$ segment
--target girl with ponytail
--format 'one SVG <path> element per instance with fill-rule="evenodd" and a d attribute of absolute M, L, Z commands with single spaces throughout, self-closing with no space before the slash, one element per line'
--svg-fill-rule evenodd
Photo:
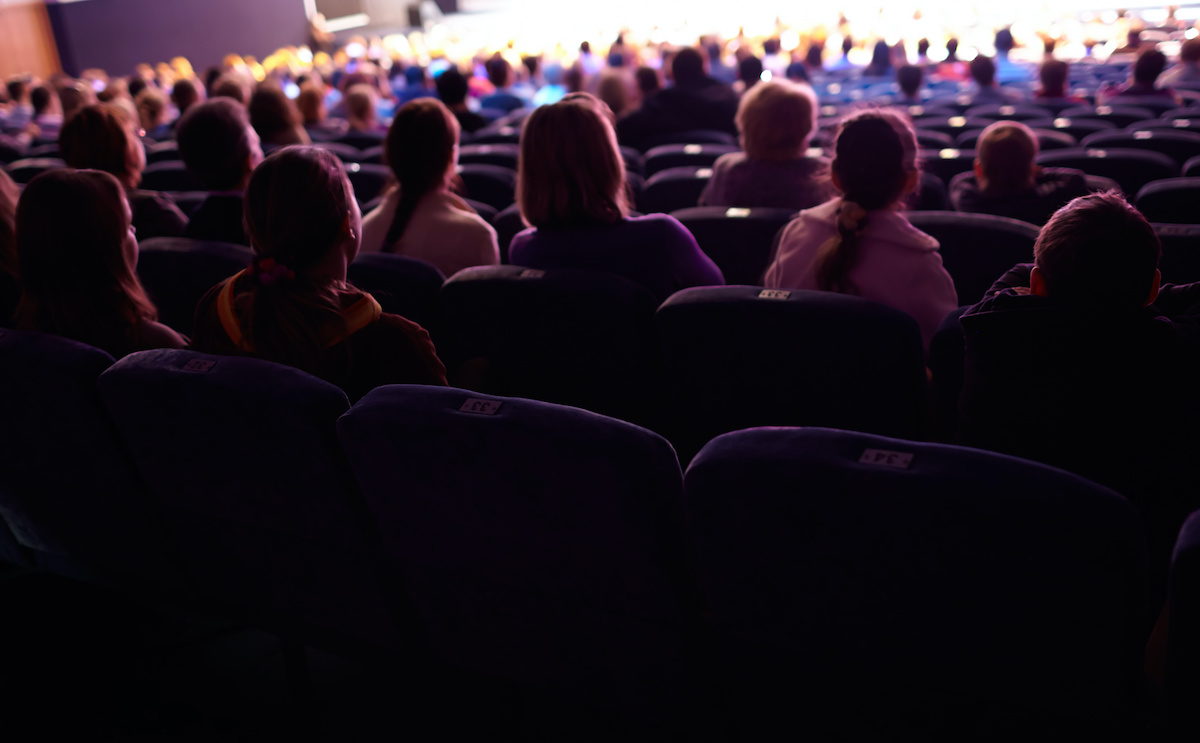
<path fill-rule="evenodd" d="M 903 197 L 916 188 L 919 176 L 916 160 L 917 144 L 911 125 L 900 114 L 887 110 L 872 110 L 853 115 L 842 123 L 834 146 L 835 152 L 830 168 L 831 183 L 840 195 L 824 204 L 802 212 L 783 230 L 777 255 L 765 274 L 764 285 L 773 288 L 822 290 L 854 295 L 895 307 L 912 315 L 920 325 L 926 350 L 936 327 L 958 304 L 953 282 L 943 267 L 936 240 L 912 226 L 900 212 Z"/>
<path fill-rule="evenodd" d="M 397 113 L 388 131 L 384 144 L 384 158 L 398 184 L 386 194 L 382 203 L 363 219 L 363 250 L 370 252 L 389 252 L 420 259 L 435 265 L 448 277 L 466 267 L 499 264 L 499 252 L 495 230 L 450 190 L 455 174 L 460 127 L 454 115 L 437 99 L 421 98 L 404 105 Z"/>
<path fill-rule="evenodd" d="M 340 159 L 328 151 L 296 145 L 273 153 L 254 170 L 244 197 L 244 223 L 255 257 L 251 266 L 211 289 L 198 305 L 193 349 L 207 353 L 252 356 L 296 367 L 341 387 L 353 402 L 376 386 L 393 383 L 446 384 L 444 369 L 424 328 L 401 317 L 384 313 L 372 296 L 346 283 L 347 266 L 358 253 L 362 232 L 361 215 Z"/>

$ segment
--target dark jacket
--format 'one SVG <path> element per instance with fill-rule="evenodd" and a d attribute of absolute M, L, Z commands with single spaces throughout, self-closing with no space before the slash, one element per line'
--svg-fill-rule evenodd
<path fill-rule="evenodd" d="M 694 130 L 717 130 L 736 136 L 738 132 L 734 121 L 739 100 L 730 87 L 714 79 L 706 77 L 702 80 L 686 86 L 675 86 L 661 90 L 645 100 L 640 108 L 619 120 L 616 125 L 620 144 L 640 148 L 649 140 L 658 135 Z"/>
<path fill-rule="evenodd" d="M 1044 168 L 1032 187 L 1017 192 L 997 193 L 982 190 L 973 172 L 959 173 L 950 182 L 950 195 L 954 208 L 961 212 L 981 213 L 1009 217 L 1040 226 L 1044 224 L 1055 211 L 1073 199 L 1089 193 L 1083 171 L 1066 168 Z"/>
<path fill-rule="evenodd" d="M 245 232 L 243 224 L 243 197 L 235 194 L 210 194 L 189 220 L 184 236 L 192 239 L 228 242 L 249 246 L 250 242 Z"/>

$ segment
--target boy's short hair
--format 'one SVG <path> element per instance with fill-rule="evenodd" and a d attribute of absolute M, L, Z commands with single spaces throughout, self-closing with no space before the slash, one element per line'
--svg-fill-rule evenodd
<path fill-rule="evenodd" d="M 435 85 L 438 96 L 447 107 L 462 103 L 466 98 L 469 90 L 469 84 L 466 78 L 457 68 L 451 67 L 435 78 Z"/>
<path fill-rule="evenodd" d="M 902 92 L 909 97 L 915 98 L 920 90 L 923 80 L 923 72 L 920 67 L 913 65 L 903 65 L 898 68 L 896 75 L 897 83 Z"/>
<path fill-rule="evenodd" d="M 987 126 L 977 140 L 976 152 L 982 171 L 980 186 L 987 191 L 998 192 L 1018 191 L 1030 187 L 1033 175 L 1032 168 L 1039 149 L 1036 137 L 1026 125 L 1015 121 L 999 121 Z"/>
<path fill-rule="evenodd" d="M 1135 308 L 1142 307 L 1150 296 L 1161 253 L 1160 242 L 1152 227 L 1141 213 L 1116 192 L 1105 192 L 1077 198 L 1058 210 L 1040 231 L 1034 247 L 1035 262 L 1044 279 L 1048 295 L 1058 300 L 1081 305 Z"/>
<path fill-rule="evenodd" d="M 1134 64 L 1132 74 L 1135 82 L 1146 84 L 1154 84 L 1166 65 L 1166 57 L 1162 52 L 1151 49 L 1140 54 Z"/>
<path fill-rule="evenodd" d="M 245 164 L 251 154 L 250 123 L 245 106 L 230 98 L 219 97 L 205 103 L 192 106 L 180 121 L 177 131 L 178 149 L 187 169 L 210 191 L 225 191 L 237 188 L 245 174 Z"/>
<path fill-rule="evenodd" d="M 996 71 L 995 65 L 992 59 L 983 55 L 978 55 L 968 63 L 968 68 L 970 76 L 980 87 L 989 87 L 994 84 Z"/>
<path fill-rule="evenodd" d="M 817 100 L 809 86 L 787 82 L 771 81 L 754 86 L 743 95 L 736 116 L 736 121 L 741 137 L 743 149 L 748 157 L 755 160 L 789 160 L 802 157 L 810 137 L 816 126 Z"/>
<path fill-rule="evenodd" d="M 1056 93 L 1055 97 L 1065 97 L 1069 73 L 1069 64 L 1063 60 L 1049 59 L 1043 62 L 1039 70 L 1039 76 L 1043 91 L 1047 96 Z"/>

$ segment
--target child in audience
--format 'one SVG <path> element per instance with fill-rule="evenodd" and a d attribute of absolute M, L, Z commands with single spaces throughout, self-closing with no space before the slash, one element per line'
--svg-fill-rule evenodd
<path fill-rule="evenodd" d="M 13 320 L 15 328 L 55 334 L 95 346 L 118 358 L 134 351 L 156 348 L 182 348 L 186 340 L 166 326 L 156 323 L 157 311 L 144 292 L 135 272 L 138 251 L 129 208 L 122 186 L 112 175 L 100 171 L 59 169 L 43 173 L 32 180 L 25 189 L 17 206 L 16 229 L 19 281 L 23 292 Z"/>
<path fill-rule="evenodd" d="M 251 125 L 245 107 L 231 98 L 219 97 L 190 109 L 179 124 L 177 135 L 179 152 L 188 169 L 210 193 L 189 221 L 184 236 L 195 239 L 220 241 L 249 245 L 249 239 L 243 227 L 242 210 L 242 196 L 253 170 L 263 158 L 259 137 Z"/>
<path fill-rule="evenodd" d="M 915 189 L 919 180 L 916 137 L 911 126 L 902 115 L 888 110 L 862 112 L 845 120 L 838 134 L 831 169 L 832 184 L 840 195 L 819 206 L 804 211 L 783 229 L 777 255 L 766 271 L 764 282 L 769 288 L 812 289 L 856 295 L 900 309 L 917 319 L 926 349 L 938 325 L 958 303 L 953 281 L 944 269 L 936 240 L 913 227 L 899 212 L 904 196 Z"/>
<path fill-rule="evenodd" d="M 445 371 L 424 328 L 401 317 L 385 313 L 371 296 L 346 283 L 347 266 L 358 252 L 362 233 L 361 215 L 342 164 L 333 153 L 310 147 L 296 146 L 277 151 L 254 171 L 245 194 L 245 222 L 256 257 L 253 265 L 211 289 L 198 305 L 192 348 L 207 353 L 252 356 L 297 367 L 341 387 L 353 401 L 381 384 L 400 383 L 445 385 Z"/>
<path fill-rule="evenodd" d="M 1088 194 L 1084 172 L 1075 169 L 1063 168 L 1042 168 L 1034 163 L 1039 150 L 1037 138 L 1026 125 L 1013 121 L 1001 121 L 989 125 L 979 137 L 976 147 L 977 154 L 973 172 L 960 173 L 953 178 L 950 185 L 950 195 L 955 209 L 959 211 L 991 214 L 1010 217 L 1041 226 L 1060 207 L 1072 199 Z"/>
<path fill-rule="evenodd" d="M 101 170 L 112 174 L 121 183 L 133 214 L 133 223 L 139 239 L 183 236 L 189 220 L 164 193 L 138 189 L 146 163 L 145 150 L 135 128 L 135 124 L 123 108 L 112 104 L 98 104 L 82 108 L 64 125 L 60 133 L 58 143 L 61 154 L 66 163 L 72 168 Z"/>
<path fill-rule="evenodd" d="M 829 163 L 822 158 L 806 158 L 809 138 L 816 127 L 817 100 L 810 87 L 786 82 L 770 81 L 753 86 L 740 100 L 736 121 L 740 133 L 743 152 L 724 154 L 714 164 L 713 175 L 699 199 L 701 205 L 745 207 L 772 207 L 799 210 L 818 205 L 829 198 L 830 192 L 824 174 Z"/>
<path fill-rule="evenodd" d="M 363 219 L 363 250 L 389 252 L 424 260 L 436 266 L 448 277 L 466 267 L 499 264 L 499 254 L 496 231 L 449 189 L 455 176 L 459 131 L 459 125 L 453 114 L 437 99 L 421 98 L 405 104 L 396 114 L 384 144 L 385 160 L 399 184 L 385 195 L 383 203 Z"/>
<path fill-rule="evenodd" d="M 526 121 L 521 136 L 517 199 L 524 221 L 532 227 L 514 236 L 510 248 L 511 263 L 540 269 L 569 268 L 600 270 L 620 275 L 647 288 L 661 302 L 680 289 L 696 286 L 725 284 L 720 270 L 700 249 L 691 233 L 673 217 L 659 213 L 630 219 L 626 199 L 625 168 L 606 106 L 588 94 L 575 94 L 557 103 L 537 108 Z"/>

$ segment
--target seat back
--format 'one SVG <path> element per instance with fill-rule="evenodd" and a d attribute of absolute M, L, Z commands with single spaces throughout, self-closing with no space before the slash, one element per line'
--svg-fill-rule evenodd
<path fill-rule="evenodd" d="M 678 144 L 711 144 L 736 146 L 737 142 L 735 137 L 727 132 L 715 130 L 688 130 L 686 131 L 666 132 L 647 136 L 639 144 L 643 153 L 660 146 Z"/>
<path fill-rule="evenodd" d="M 718 266 L 728 285 L 758 285 L 772 257 L 771 251 L 775 236 L 797 213 L 789 209 L 706 207 L 693 207 L 672 213 L 693 235 L 700 247 Z"/>
<path fill-rule="evenodd" d="M 1180 224 L 1154 224 L 1154 229 L 1160 241 L 1162 252 L 1159 267 L 1163 283 L 1181 284 L 1200 281 L 1200 225 Z"/>
<path fill-rule="evenodd" d="M 381 533 L 385 554 L 400 570 L 435 651 L 450 663 L 503 678 L 556 689 L 591 700 L 643 709 L 677 695 L 685 683 L 683 658 L 689 577 L 684 565 L 680 468 L 668 442 L 643 428 L 574 408 L 443 388 L 391 385 L 374 389 L 338 421 L 338 432 Z"/>
<path fill-rule="evenodd" d="M 675 167 L 711 167 L 721 155 L 741 151 L 736 145 L 708 144 L 691 143 L 693 144 L 675 144 L 658 146 L 647 151 L 644 157 L 644 176 L 649 177 L 663 170 Z"/>
<path fill-rule="evenodd" d="M 1200 176 L 1189 178 L 1173 178 L 1150 182 L 1141 188 L 1136 197 L 1135 205 L 1150 222 L 1181 224 L 1200 224 L 1200 213 L 1196 208 L 1197 200 L 1200 196 Z"/>
<path fill-rule="evenodd" d="M 1195 729 L 1195 700 L 1200 697 L 1200 510 L 1188 516 L 1178 536 L 1171 563 L 1169 606 L 1170 617 L 1165 673 L 1172 725 L 1180 735 L 1179 740 L 1185 740 Z"/>
<path fill-rule="evenodd" d="M 656 316 L 673 404 L 673 439 L 683 462 L 716 434 L 756 425 L 822 425 L 914 437 L 920 432 L 925 380 L 922 341 L 916 321 L 901 311 L 856 297 L 824 292 L 768 290 L 747 286 L 693 288 L 677 292 L 660 307 Z"/>
<path fill-rule="evenodd" d="M 519 205 L 513 204 L 496 214 L 493 225 L 496 230 L 500 255 L 500 264 L 509 264 L 509 250 L 512 239 L 520 232 L 527 228 L 523 220 Z"/>
<path fill-rule="evenodd" d="M 315 142 L 312 146 L 316 148 L 325 150 L 334 154 L 344 163 L 362 163 L 366 161 L 363 158 L 363 151 L 353 146 L 338 142 Z"/>
<path fill-rule="evenodd" d="M 516 144 L 499 144 L 467 145 L 460 147 L 458 159 L 459 164 L 483 164 L 504 167 L 514 171 L 518 168 L 520 147 Z"/>
<path fill-rule="evenodd" d="M 340 633 L 388 645 L 394 636 L 368 553 L 369 522 L 335 434 L 334 421 L 350 407 L 342 390 L 296 369 L 256 359 L 213 356 L 182 350 L 155 350 L 128 355 L 100 377 L 99 392 L 152 496 L 160 505 L 175 543 L 198 587 L 208 599 L 249 614 L 265 623 Z"/>
<path fill-rule="evenodd" d="M 6 171 L 13 181 L 19 184 L 27 183 L 43 172 L 50 170 L 66 168 L 65 162 L 59 158 L 27 158 L 14 161 L 6 167 Z"/>
<path fill-rule="evenodd" d="M 0 438 L 3 465 L 0 469 L 0 513 L 18 542 L 33 555 L 36 564 L 81 578 L 103 580 L 106 574 L 147 579 L 164 585 L 180 582 L 173 560 L 168 559 L 164 536 L 131 462 L 95 392 L 97 376 L 114 362 L 111 356 L 100 350 L 59 336 L 0 329 Z"/>
<path fill-rule="evenodd" d="M 184 162 L 178 159 L 168 159 L 149 164 L 142 173 L 141 188 L 152 191 L 206 191 L 207 189 L 187 168 Z"/>
<path fill-rule="evenodd" d="M 1110 123 L 1119 128 L 1124 128 L 1135 122 L 1155 118 L 1156 114 L 1151 109 L 1138 106 L 1116 105 L 1103 105 L 1099 106 L 1078 106 L 1062 110 L 1057 116 L 1070 119 L 1102 121 Z"/>
<path fill-rule="evenodd" d="M 1191 158 L 1200 155 L 1200 134 L 1186 131 L 1141 130 L 1132 132 L 1102 132 L 1085 137 L 1081 142 L 1082 147 L 1106 149 L 1117 148 L 1139 149 L 1162 153 L 1171 158 L 1176 164 L 1175 176 L 1179 174 L 1184 163 Z"/>
<path fill-rule="evenodd" d="M 159 312 L 159 321 L 188 336 L 193 332 L 194 318 L 197 304 L 209 289 L 250 265 L 254 258 L 254 252 L 245 246 L 228 243 L 180 238 L 153 238 L 140 242 L 137 269 L 139 278 Z"/>
<path fill-rule="evenodd" d="M 392 176 L 389 168 L 383 165 L 352 162 L 345 165 L 347 176 L 353 188 L 356 199 L 360 205 L 370 202 L 381 194 Z"/>
<path fill-rule="evenodd" d="M 439 294 L 446 277 L 435 266 L 416 258 L 384 253 L 360 253 L 348 267 L 348 279 L 351 284 L 373 295 L 385 312 L 399 315 L 421 325 L 436 341 L 440 335 L 442 322 Z"/>
<path fill-rule="evenodd" d="M 979 301 L 993 282 L 1016 264 L 1033 261 L 1033 246 L 1039 231 L 1038 227 L 1018 220 L 993 215 L 947 212 L 925 211 L 906 214 L 913 226 L 937 239 L 944 267 L 953 279 L 959 302 L 963 304 Z"/>
<path fill-rule="evenodd" d="M 969 108 L 965 111 L 964 116 L 970 118 L 990 119 L 995 121 L 1002 120 L 1023 121 L 1048 117 L 1052 112 L 1047 109 L 1035 104 L 984 104 Z"/>
<path fill-rule="evenodd" d="M 724 672 L 740 701 L 740 722 L 773 731 L 829 727 L 838 739 L 1002 739 L 1030 725 L 1068 737 L 1084 732 L 1102 739 L 1124 740 L 1132 732 L 1140 668 L 1146 551 L 1136 510 L 1117 494 L 1068 473 L 1034 463 L 976 450 L 817 428 L 741 430 L 715 439 L 695 458 L 684 477 L 687 508 L 711 623 L 735 660 Z"/>
<path fill-rule="evenodd" d="M 648 425 L 656 424 L 662 404 L 661 366 L 653 322 L 657 302 L 647 290 L 623 278 L 602 272 L 564 269 L 541 271 L 516 266 L 476 267 L 459 272 L 442 286 L 442 301 L 448 341 L 438 349 L 450 372 L 452 382 L 482 391 L 572 405 Z"/>
<path fill-rule="evenodd" d="M 513 204 L 515 200 L 516 172 L 508 168 L 495 165 L 479 164 L 464 164 L 459 166 L 458 173 L 466 192 L 465 197 L 487 204 L 498 210 L 502 210 Z"/>
<path fill-rule="evenodd" d="M 955 175 L 972 170 L 976 154 L 974 150 L 951 149 L 933 151 L 923 150 L 918 153 L 922 169 L 935 175 L 948 185 Z"/>
<path fill-rule="evenodd" d="M 1036 163 L 1044 166 L 1077 168 L 1089 174 L 1107 177 L 1117 181 L 1125 194 L 1137 194 L 1141 187 L 1154 180 L 1175 177 L 1180 171 L 1180 165 L 1167 155 L 1153 151 L 1123 148 L 1101 149 L 1080 147 L 1072 149 L 1064 149 L 1039 153 Z"/>
<path fill-rule="evenodd" d="M 655 213 L 668 213 L 697 206 L 700 196 L 713 174 L 712 167 L 683 166 L 661 170 L 646 180 L 640 197 L 637 202 L 638 210 L 644 214 Z"/>
<path fill-rule="evenodd" d="M 1044 119 L 1029 120 L 1024 123 L 1031 128 L 1051 130 L 1068 134 L 1078 141 L 1091 134 L 1104 131 L 1116 131 L 1120 128 L 1113 122 L 1092 117 L 1084 118 L 1072 118 L 1059 115 L 1055 117 L 1048 117 Z"/>

